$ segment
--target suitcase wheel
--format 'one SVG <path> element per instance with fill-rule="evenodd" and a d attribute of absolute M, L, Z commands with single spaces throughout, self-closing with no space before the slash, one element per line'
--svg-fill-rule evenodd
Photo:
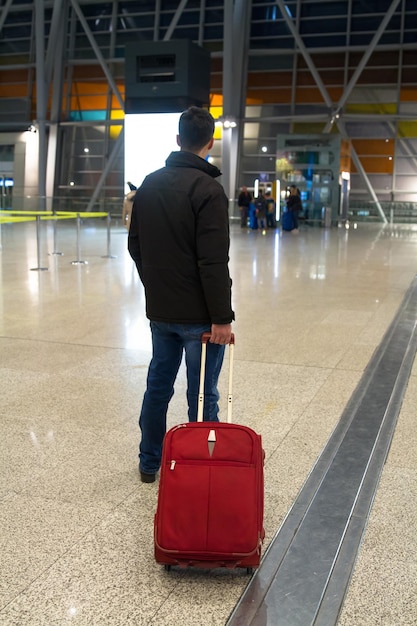
<path fill-rule="evenodd" d="M 248 575 L 252 575 L 253 573 L 253 568 L 251 567 L 247 567 L 246 571 Z"/>
<path fill-rule="evenodd" d="M 167 571 L 167 572 L 171 571 L 171 565 L 169 564 L 165 564 L 164 567 L 165 571 Z"/>

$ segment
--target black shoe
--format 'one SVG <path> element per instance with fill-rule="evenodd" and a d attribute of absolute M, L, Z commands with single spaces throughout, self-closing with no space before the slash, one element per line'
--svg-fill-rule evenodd
<path fill-rule="evenodd" d="M 156 474 L 151 474 L 143 472 L 139 467 L 140 478 L 141 476 L 141 482 L 146 483 L 151 483 L 155 482 L 156 478 Z"/>

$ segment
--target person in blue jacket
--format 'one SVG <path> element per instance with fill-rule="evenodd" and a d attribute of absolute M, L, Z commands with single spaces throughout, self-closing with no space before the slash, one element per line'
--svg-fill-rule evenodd
<path fill-rule="evenodd" d="M 212 332 L 207 349 L 206 376 L 203 420 L 218 421 L 218 394 L 217 384 L 224 356 L 225 345 L 230 342 L 234 315 L 231 303 L 231 280 L 228 267 L 230 238 L 229 231 L 228 201 L 222 186 L 215 179 L 222 174 L 219 169 L 205 160 L 213 145 L 214 119 L 208 111 L 192 106 L 180 116 L 177 140 L 180 150 L 170 154 L 164 167 L 148 175 L 135 195 L 128 239 L 128 250 L 134 261 L 145 290 L 146 314 L 149 319 L 152 336 L 152 354 L 139 421 L 142 436 L 139 449 L 139 468 L 142 482 L 153 482 L 160 465 L 163 439 L 166 431 L 166 417 L 169 403 L 174 393 L 174 384 L 184 352 L 187 374 L 188 419 L 195 422 L 197 413 L 202 332 Z"/>

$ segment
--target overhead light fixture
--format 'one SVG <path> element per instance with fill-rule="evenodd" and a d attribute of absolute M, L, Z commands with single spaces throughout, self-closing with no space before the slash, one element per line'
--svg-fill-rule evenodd
<path fill-rule="evenodd" d="M 224 128 L 234 128 L 238 125 L 237 124 L 234 118 L 229 116 L 225 116 L 227 117 L 219 117 L 216 123 L 220 123 L 223 127 Z"/>
<path fill-rule="evenodd" d="M 341 115 L 340 110 L 334 109 L 336 110 L 331 111 L 330 116 L 330 124 L 332 125 L 339 120 Z"/>

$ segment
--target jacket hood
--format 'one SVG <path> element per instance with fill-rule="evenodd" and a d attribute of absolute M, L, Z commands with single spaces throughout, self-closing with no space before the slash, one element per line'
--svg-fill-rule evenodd
<path fill-rule="evenodd" d="M 222 172 L 215 166 L 211 164 L 199 156 L 191 152 L 183 151 L 173 151 L 166 160 L 166 167 L 190 167 L 202 170 L 210 176 L 214 178 L 221 176 Z"/>

